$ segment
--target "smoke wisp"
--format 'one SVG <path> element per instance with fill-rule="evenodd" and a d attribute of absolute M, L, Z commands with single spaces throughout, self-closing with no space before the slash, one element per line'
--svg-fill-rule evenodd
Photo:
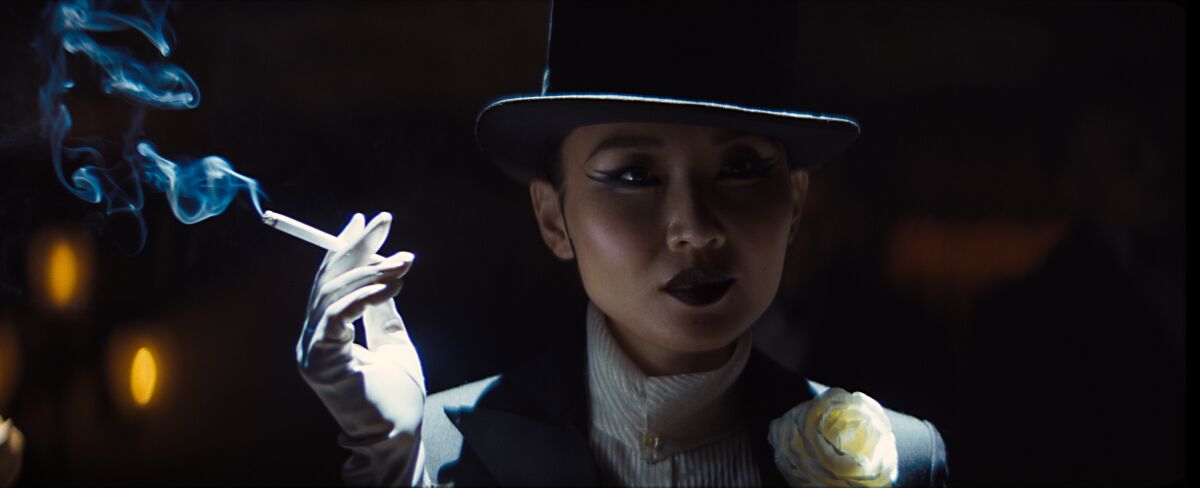
<path fill-rule="evenodd" d="M 166 4 L 144 1 L 138 4 L 134 14 L 118 14 L 108 1 L 98 3 L 92 0 L 64 0 L 50 4 L 45 14 L 49 25 L 47 37 L 39 46 L 47 66 L 46 81 L 38 93 L 43 135 L 50 144 L 52 162 L 59 181 L 68 191 L 86 202 L 103 205 L 107 214 L 129 213 L 140 222 L 144 200 L 143 185 L 165 194 L 175 217 L 188 225 L 222 213 L 241 191 L 245 191 L 259 214 L 263 212 L 260 199 L 267 198 L 256 180 L 236 172 L 228 161 L 215 155 L 184 161 L 173 161 L 161 155 L 152 143 L 144 139 L 142 125 L 147 109 L 183 110 L 198 107 L 201 98 L 198 86 L 183 68 L 161 60 L 144 62 L 122 47 L 103 45 L 92 33 L 134 30 L 150 43 L 164 59 L 171 54 L 172 34 L 166 22 Z M 64 99 L 69 91 L 78 88 L 67 72 L 68 56 L 82 56 L 98 69 L 101 92 L 124 99 L 134 107 L 134 114 L 127 130 L 120 159 L 124 164 L 108 164 L 100 149 L 87 145 L 68 145 L 72 126 L 71 114 Z M 140 242 L 145 243 L 144 229 Z"/>

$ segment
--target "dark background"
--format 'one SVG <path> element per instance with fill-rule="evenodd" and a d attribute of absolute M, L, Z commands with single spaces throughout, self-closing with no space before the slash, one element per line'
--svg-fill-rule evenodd
<path fill-rule="evenodd" d="M 946 439 L 953 484 L 1162 484 L 1184 477 L 1185 251 L 1185 9 L 1172 3 L 1019 3 L 949 4 L 804 4 L 799 45 L 814 110 L 852 115 L 864 129 L 858 142 L 814 177 L 805 222 L 792 250 L 777 304 L 756 328 L 757 344 L 817 381 L 866 392 L 889 407 L 933 421 Z M 219 154 L 262 183 L 272 208 L 333 232 L 354 212 L 392 211 L 396 219 L 385 250 L 413 250 L 419 257 L 397 302 L 422 355 L 431 392 L 499 372 L 537 350 L 548 330 L 582 325 L 586 301 L 572 263 L 557 262 L 540 241 L 525 189 L 508 181 L 475 150 L 471 129 L 477 109 L 500 95 L 533 92 L 540 86 L 548 14 L 546 2 L 204 2 L 175 4 L 168 16 L 178 38 L 172 59 L 200 85 L 203 101 L 194 111 L 150 111 L 144 131 L 166 156 Z M 334 484 L 346 454 L 336 444 L 337 426 L 296 372 L 294 347 L 320 250 L 263 227 L 242 198 L 224 214 L 189 227 L 173 219 L 161 194 L 147 194 L 145 247 L 137 252 L 137 226 L 72 197 L 57 181 L 38 129 L 36 93 L 44 74 L 30 43 L 44 31 L 41 2 L 0 3 L 0 411 L 28 436 L 22 483 Z M 38 235 L 75 231 L 94 265 L 74 312 L 57 312 L 39 302 Z M 72 64 L 79 85 L 68 99 L 79 134 L 101 134 L 117 145 L 129 119 L 126 103 L 98 94 L 86 64 Z M 161 365 L 159 389 L 148 408 L 129 407 L 124 352 L 137 339 L 153 344 Z M 138 37 L 113 35 L 106 42 L 144 44 Z"/>

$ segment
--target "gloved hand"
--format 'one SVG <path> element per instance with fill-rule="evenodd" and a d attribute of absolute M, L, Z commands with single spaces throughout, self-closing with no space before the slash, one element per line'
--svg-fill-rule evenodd
<path fill-rule="evenodd" d="M 343 250 L 328 252 L 316 276 L 301 337 L 297 345 L 297 359 L 301 375 L 327 407 L 342 428 L 339 444 L 352 451 L 343 471 L 343 477 L 348 484 L 393 485 L 426 484 L 419 434 L 425 397 L 424 378 L 418 357 L 392 299 L 402 289 L 402 277 L 410 268 L 414 257 L 411 253 L 400 252 L 377 264 L 368 264 L 387 236 L 391 221 L 390 213 L 381 213 L 364 226 L 364 215 L 356 214 L 338 237 L 344 244 Z M 362 316 L 367 347 L 354 344 L 354 321 Z"/>

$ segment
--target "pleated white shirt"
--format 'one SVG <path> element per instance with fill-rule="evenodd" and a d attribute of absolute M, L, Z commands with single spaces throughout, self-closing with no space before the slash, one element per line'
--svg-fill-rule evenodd
<path fill-rule="evenodd" d="M 612 335 L 605 315 L 589 302 L 587 316 L 588 386 L 591 404 L 589 441 L 604 485 L 631 486 L 748 486 L 761 484 L 737 390 L 737 380 L 745 366 L 751 350 L 750 330 L 738 338 L 733 355 L 724 365 L 713 371 L 678 375 L 647 377 L 626 355 Z"/>

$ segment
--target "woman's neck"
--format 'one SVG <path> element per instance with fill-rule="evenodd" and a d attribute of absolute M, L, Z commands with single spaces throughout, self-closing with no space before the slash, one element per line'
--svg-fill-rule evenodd
<path fill-rule="evenodd" d="M 611 318 L 607 318 L 607 325 L 610 332 L 622 350 L 641 371 L 648 377 L 706 372 L 718 369 L 727 363 L 736 349 L 736 340 L 721 348 L 709 351 L 685 352 L 669 350 L 633 337 L 620 327 L 612 325 Z"/>

